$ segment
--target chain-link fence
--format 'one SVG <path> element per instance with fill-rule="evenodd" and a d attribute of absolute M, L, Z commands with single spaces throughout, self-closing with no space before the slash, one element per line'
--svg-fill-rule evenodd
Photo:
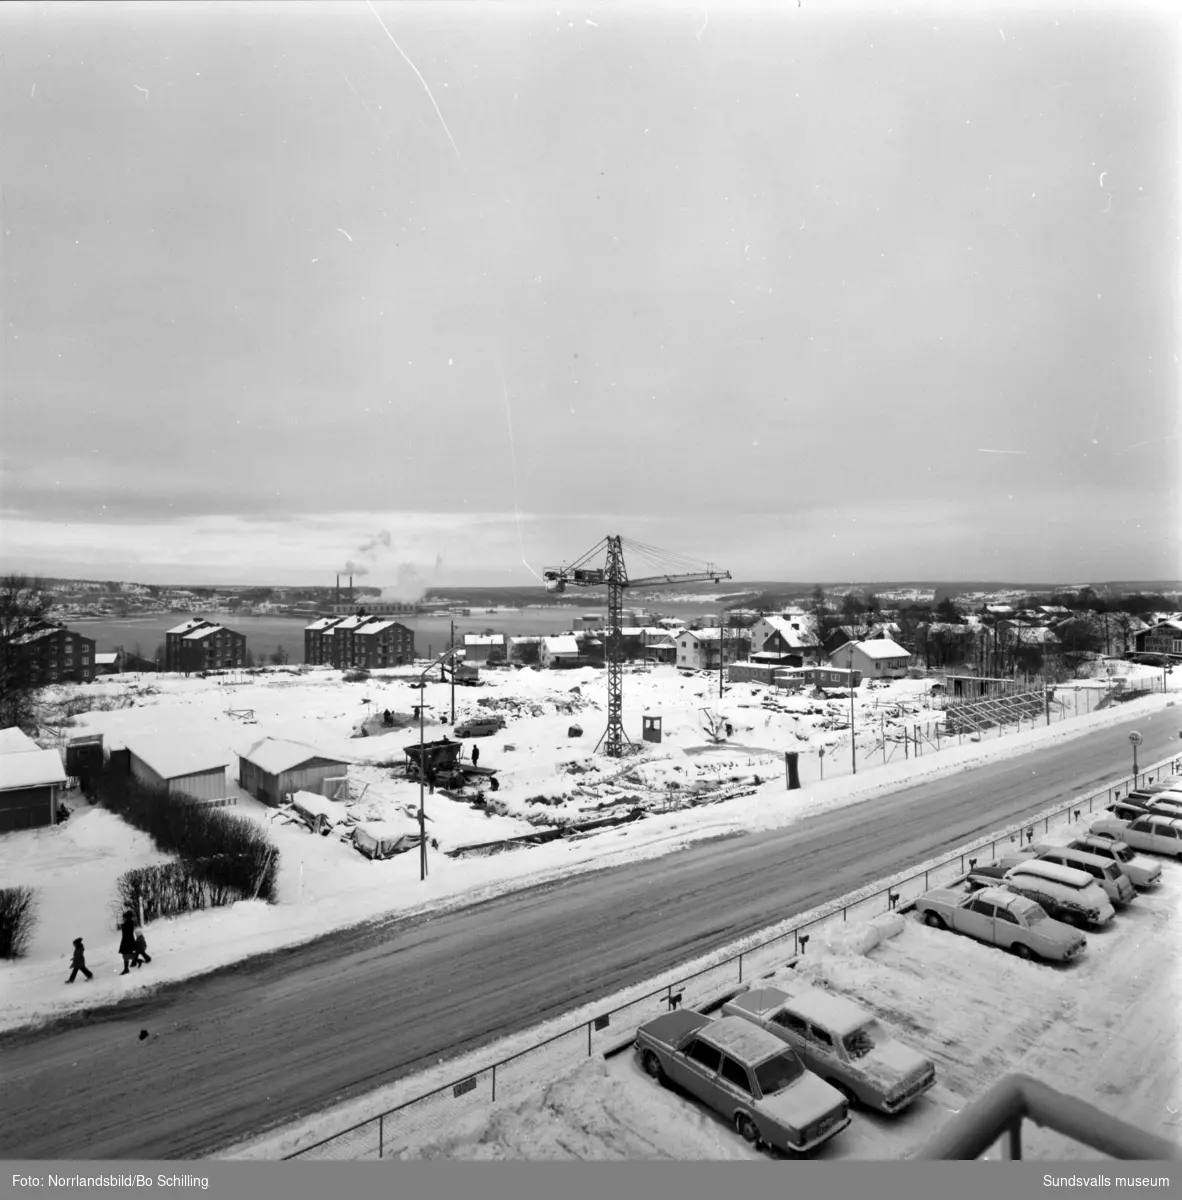
<path fill-rule="evenodd" d="M 863 921 L 907 907 L 929 889 L 958 883 L 982 857 L 991 861 L 1015 845 L 1029 844 L 1055 826 L 1075 824 L 1134 788 L 1182 770 L 1182 755 L 1154 764 L 1106 788 L 1061 803 L 909 871 L 877 882 L 826 904 L 803 920 L 707 967 L 601 1014 L 520 1052 L 285 1156 L 289 1159 L 350 1160 L 396 1156 L 409 1145 L 440 1139 L 461 1129 L 466 1116 L 484 1115 L 490 1105 L 536 1091 L 541 1081 L 556 1078 L 580 1063 L 631 1042 L 639 1025 L 676 1007 L 696 1008 L 715 1005 L 756 978 L 807 952 L 813 934 L 836 922 Z"/>

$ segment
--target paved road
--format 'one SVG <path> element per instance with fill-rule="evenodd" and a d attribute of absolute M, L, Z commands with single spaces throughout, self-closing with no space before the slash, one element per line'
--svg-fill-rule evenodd
<path fill-rule="evenodd" d="M 714 842 L 637 865 L 579 875 L 564 883 L 520 892 L 444 915 L 365 928 L 247 962 L 51 1032 L 0 1036 L 0 1158 L 197 1158 L 538 1022 L 645 979 L 688 959 L 939 853 L 1110 779 L 1130 766 L 1129 724 L 816 817 L 782 830 Z M 1145 736 L 1141 762 L 1153 762 L 1178 749 L 1181 718 L 1172 711 L 1135 723 Z"/>

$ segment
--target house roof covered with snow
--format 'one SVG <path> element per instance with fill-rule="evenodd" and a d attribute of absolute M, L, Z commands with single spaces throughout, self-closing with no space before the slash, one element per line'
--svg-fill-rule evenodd
<path fill-rule="evenodd" d="M 339 617 L 322 617 L 305 627 L 306 631 L 319 632 L 329 628 L 333 626 L 342 619 Z"/>
<path fill-rule="evenodd" d="M 882 660 L 904 658 L 908 659 L 912 656 L 910 652 L 890 639 L 883 638 L 855 643 L 857 649 L 870 658 L 876 660 Z"/>
<path fill-rule="evenodd" d="M 572 635 L 565 636 L 543 637 L 543 647 L 547 653 L 557 655 L 568 654 L 577 656 L 579 652 L 576 638 Z"/>
<path fill-rule="evenodd" d="M 677 637 L 693 637 L 701 641 L 707 641 L 720 640 L 723 631 L 719 626 L 696 630 L 682 630 L 678 632 Z M 727 628 L 726 633 L 726 640 L 745 640 L 750 638 L 750 630 Z"/>
<path fill-rule="evenodd" d="M 266 773 L 276 775 L 295 768 L 313 759 L 325 759 L 344 766 L 346 761 L 301 743 L 265 736 L 239 755 L 242 759 L 251 763 Z"/>
<path fill-rule="evenodd" d="M 0 791 L 47 786 L 67 783 L 67 777 L 58 751 L 36 749 L 23 752 L 0 754 Z"/>
<path fill-rule="evenodd" d="M 11 727 L 0 730 L 0 755 L 38 751 L 42 748 L 17 727 Z"/>
<path fill-rule="evenodd" d="M 191 618 L 181 624 L 166 631 L 169 634 L 177 634 L 175 635 L 187 634 L 197 628 L 211 623 L 202 618 Z"/>
<path fill-rule="evenodd" d="M 355 632 L 356 636 L 366 636 L 386 631 L 398 624 L 395 620 L 383 620 L 370 623 L 357 628 Z"/>
<path fill-rule="evenodd" d="M 502 645 L 505 639 L 503 634 L 464 634 L 464 646 L 493 646 Z"/>
<path fill-rule="evenodd" d="M 15 645 L 28 644 L 38 641 L 65 631 L 64 627 L 55 625 L 46 625 L 28 631 L 12 638 L 11 642 Z"/>
<path fill-rule="evenodd" d="M 224 631 L 224 627 L 219 625 L 210 625 L 209 627 L 196 629 L 191 632 L 184 634 L 182 640 L 201 640 L 211 635 Z"/>
<path fill-rule="evenodd" d="M 181 778 L 191 775 L 225 769 L 229 761 L 226 755 L 203 748 L 190 746 L 183 741 L 158 735 L 154 736 L 133 737 L 126 739 L 126 748 L 164 780 Z"/>
<path fill-rule="evenodd" d="M 95 653 L 94 658 L 95 665 L 100 666 L 108 665 L 110 666 L 117 665 L 118 659 L 118 652 L 104 652 L 102 653 Z"/>
<path fill-rule="evenodd" d="M 1166 633 L 1172 631 L 1182 636 L 1182 620 L 1171 618 L 1157 623 L 1149 628 L 1147 632 L 1156 633 Z"/>

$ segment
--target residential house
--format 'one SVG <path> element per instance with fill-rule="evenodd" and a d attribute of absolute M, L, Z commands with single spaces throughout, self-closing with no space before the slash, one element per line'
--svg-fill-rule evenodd
<path fill-rule="evenodd" d="M 193 632 L 202 628 L 213 628 L 216 624 L 203 618 L 191 618 L 165 632 L 165 670 L 169 672 L 176 672 L 182 670 L 179 664 L 181 656 L 181 643 L 184 637 Z"/>
<path fill-rule="evenodd" d="M 573 635 L 561 635 L 552 637 L 547 636 L 542 638 L 539 660 L 544 669 L 575 666 L 579 664 L 579 649 L 576 639 Z"/>
<path fill-rule="evenodd" d="M 130 774 L 144 785 L 162 789 L 174 795 L 184 795 L 196 800 L 213 800 L 225 797 L 227 793 L 226 767 L 228 763 L 224 755 L 198 747 L 188 746 L 178 740 L 161 737 L 137 737 L 125 740 Z"/>
<path fill-rule="evenodd" d="M 334 616 L 319 618 L 304 628 L 304 662 L 310 665 L 331 665 L 333 661 L 333 629 L 344 618 Z"/>
<path fill-rule="evenodd" d="M 413 663 L 415 652 L 412 630 L 396 621 L 377 618 L 366 622 L 352 631 L 352 666 L 363 669 L 377 669 Z"/>
<path fill-rule="evenodd" d="M 785 666 L 802 666 L 806 657 L 813 658 L 819 654 L 820 646 L 813 632 L 810 620 L 804 613 L 797 615 L 773 615 L 759 618 L 750 629 L 752 661 L 777 662 Z"/>
<path fill-rule="evenodd" d="M 463 635 L 464 661 L 468 663 L 486 663 L 492 661 L 505 661 L 507 652 L 506 636 L 502 633 L 492 634 L 480 634 L 468 633 Z"/>
<path fill-rule="evenodd" d="M 859 688 L 863 675 L 861 670 L 838 667 L 830 665 L 811 665 L 804 667 L 778 669 L 775 673 L 775 686 L 787 690 L 797 690 L 806 685 L 822 690 Z"/>
<path fill-rule="evenodd" d="M 329 630 L 325 630 L 325 637 L 331 636 L 331 643 L 329 647 L 329 660 L 333 666 L 339 669 L 348 669 L 355 666 L 355 654 L 354 635 L 357 629 L 371 619 L 363 614 L 354 614 L 336 620 Z"/>
<path fill-rule="evenodd" d="M 1148 628 L 1136 633 L 1135 638 L 1136 651 L 1140 653 L 1158 654 L 1175 660 L 1182 659 L 1182 620 L 1171 618 L 1156 623 Z"/>
<path fill-rule="evenodd" d="M 94 657 L 96 672 L 96 676 L 134 672 L 153 672 L 159 669 L 155 660 L 151 660 L 139 655 L 120 649 L 112 652 L 96 653 Z"/>
<path fill-rule="evenodd" d="M 56 824 L 58 817 L 59 796 L 69 782 L 58 750 L 44 750 L 15 727 L 0 731 L 0 833 Z"/>
<path fill-rule="evenodd" d="M 912 657 L 911 653 L 891 640 L 885 638 L 847 643 L 830 656 L 830 665 L 860 671 L 866 679 L 898 678 L 906 676 Z"/>
<path fill-rule="evenodd" d="M 239 772 L 239 785 L 264 803 L 273 806 L 279 805 L 287 795 L 300 791 L 331 796 L 329 779 L 337 780 L 347 775 L 347 762 L 300 743 L 265 736 L 240 755 Z"/>
<path fill-rule="evenodd" d="M 89 682 L 95 678 L 95 640 L 58 625 L 45 622 L 11 639 L 9 649 L 16 667 L 24 673 L 25 680 L 34 687 L 69 681 L 79 683 Z"/>
<path fill-rule="evenodd" d="M 728 663 L 744 661 L 749 657 L 750 641 L 747 630 L 726 631 L 725 637 L 721 628 L 714 629 L 682 630 L 675 637 L 677 651 L 675 665 L 682 670 L 716 670 Z"/>
<path fill-rule="evenodd" d="M 216 624 L 203 622 L 200 626 L 180 635 L 176 643 L 177 649 L 172 670 L 189 673 L 240 667 L 245 665 L 246 640 L 245 635 Z M 166 639 L 166 656 L 168 643 Z"/>

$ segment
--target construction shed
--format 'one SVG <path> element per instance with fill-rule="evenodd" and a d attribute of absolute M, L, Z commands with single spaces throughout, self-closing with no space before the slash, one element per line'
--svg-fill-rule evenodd
<path fill-rule="evenodd" d="M 59 795 L 68 782 L 59 751 L 42 749 L 26 738 L 32 748 L 26 748 L 17 737 L 8 737 L 0 750 L 0 833 L 56 824 Z M 4 730 L 7 735 L 20 731 Z"/>
<path fill-rule="evenodd" d="M 314 748 L 294 741 L 265 737 L 240 754 L 239 785 L 265 804 L 276 807 L 287 795 L 302 791 L 322 795 L 329 795 L 328 779 L 338 780 L 347 774 L 347 761 L 325 754 Z"/>
<path fill-rule="evenodd" d="M 191 747 L 177 740 L 161 737 L 128 739 L 126 747 L 131 775 L 146 786 L 166 789 L 170 794 L 187 796 L 199 800 L 223 799 L 227 793 L 226 766 L 227 756 L 203 748 Z"/>

